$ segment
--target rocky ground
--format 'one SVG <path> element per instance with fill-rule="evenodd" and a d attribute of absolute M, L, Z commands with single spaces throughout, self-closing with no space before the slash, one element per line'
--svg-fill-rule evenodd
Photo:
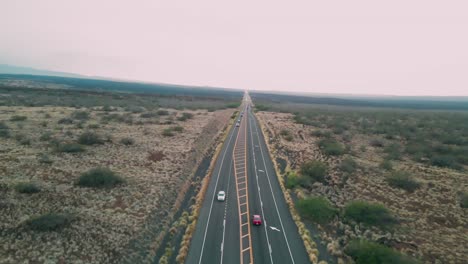
<path fill-rule="evenodd" d="M 412 193 L 390 187 L 385 180 L 386 173 L 379 165 L 385 157 L 381 148 L 373 147 L 370 141 L 374 138 L 350 131 L 352 138 L 337 136 L 338 140 L 348 147 L 347 155 L 339 156 L 325 156 L 317 145 L 319 138 L 310 134 L 319 128 L 295 123 L 292 114 L 267 112 L 260 112 L 256 114 L 267 131 L 267 138 L 274 149 L 277 158 L 286 160 L 289 168 L 296 171 L 304 161 L 317 160 L 325 162 L 331 168 L 328 179 L 328 184 L 314 183 L 311 189 L 295 189 L 297 197 L 316 196 L 324 196 L 338 208 L 343 208 L 348 201 L 363 200 L 384 204 L 400 221 L 399 226 L 392 231 L 387 231 L 346 223 L 338 219 L 326 226 L 322 227 L 322 238 L 329 243 L 327 248 L 335 255 L 342 256 L 343 248 L 349 240 L 358 237 L 364 237 L 370 240 L 382 242 L 392 247 L 429 263 L 465 263 L 468 258 L 468 227 L 467 210 L 460 207 L 459 197 L 461 192 L 468 190 L 468 176 L 466 172 L 420 164 L 406 157 L 394 163 L 394 168 L 411 172 L 415 179 L 421 183 L 421 187 Z M 338 169 L 340 162 L 347 157 L 351 157 L 358 163 L 358 170 L 352 175 L 347 175 Z M 283 130 L 291 131 L 292 137 L 288 140 L 279 134 Z"/>
<path fill-rule="evenodd" d="M 0 121 L 8 127 L 8 137 L 0 137 L 0 263 L 114 263 L 135 249 L 135 240 L 144 236 L 149 226 L 162 226 L 169 221 L 175 205 L 197 162 L 229 120 L 234 110 L 224 110 L 209 112 L 204 110 L 186 111 L 167 109 L 168 115 L 149 113 L 146 117 L 142 111 L 125 112 L 122 108 L 104 109 L 99 107 L 80 109 L 65 107 L 0 107 Z M 113 188 L 101 189 L 80 187 L 75 184 L 82 173 L 96 167 L 107 167 L 122 177 L 126 182 Z M 72 220 L 69 225 L 54 231 L 35 231 L 27 226 L 28 220 L 49 213 L 68 214 Z M 79 136 L 86 131 L 92 131 L 101 137 L 102 144 L 86 146 L 83 152 L 75 153 L 57 152 L 53 146 L 58 142 L 76 142 Z M 14 187 L 21 182 L 33 183 L 41 190 L 36 193 L 20 193 Z M 154 230 L 146 242 L 153 243 L 161 230 Z M 183 111 L 194 116 L 183 120 Z M 168 128 L 172 135 L 163 135 Z M 121 142 L 122 138 L 128 138 L 127 143 Z"/>

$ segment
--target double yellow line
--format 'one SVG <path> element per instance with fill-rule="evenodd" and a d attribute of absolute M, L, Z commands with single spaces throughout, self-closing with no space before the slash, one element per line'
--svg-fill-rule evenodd
<path fill-rule="evenodd" d="M 234 147 L 233 156 L 234 170 L 238 203 L 239 221 L 240 245 L 240 263 L 244 264 L 244 256 L 248 256 L 249 260 L 248 263 L 253 264 L 252 239 L 251 241 L 250 223 L 248 191 L 247 174 L 247 122 L 245 122 L 245 108 L 244 110 L 244 115 L 241 120 L 241 123 Z M 247 225 L 247 230 L 244 234 L 243 227 Z M 244 238 L 248 238 L 248 243 L 244 243 Z M 241 165 L 238 172 L 237 164 Z M 241 203 L 241 199 L 245 199 L 245 202 Z"/>

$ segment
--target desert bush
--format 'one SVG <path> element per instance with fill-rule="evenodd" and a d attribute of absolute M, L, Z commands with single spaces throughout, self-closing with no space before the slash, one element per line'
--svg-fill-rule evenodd
<path fill-rule="evenodd" d="M 153 118 L 158 117 L 158 114 L 154 112 L 148 112 L 144 113 L 141 113 L 140 116 L 142 118 Z"/>
<path fill-rule="evenodd" d="M 124 180 L 119 176 L 109 169 L 102 167 L 94 168 L 82 174 L 79 178 L 77 184 L 82 187 L 106 188 L 114 187 L 116 185 L 124 183 Z"/>
<path fill-rule="evenodd" d="M 239 102 L 233 102 L 228 104 L 227 103 L 226 108 L 237 108 L 241 105 L 240 104 Z"/>
<path fill-rule="evenodd" d="M 418 262 L 386 246 L 372 242 L 364 240 L 352 240 L 345 249 L 345 253 L 353 259 L 356 264 L 392 264 L 396 263 L 401 264 L 414 264 L 418 263 Z"/>
<path fill-rule="evenodd" d="M 325 183 L 325 177 L 327 173 L 328 169 L 327 165 L 319 161 L 310 161 L 303 164 L 302 163 L 300 170 L 300 174 L 304 177 L 306 177 L 314 181 Z"/>
<path fill-rule="evenodd" d="M 163 130 L 162 135 L 166 137 L 170 137 L 174 136 L 174 133 L 172 133 L 172 129 L 170 128 L 165 129 Z"/>
<path fill-rule="evenodd" d="M 409 192 L 413 192 L 414 191 L 421 186 L 420 185 L 420 184 L 413 179 L 410 173 L 409 173 L 405 171 L 394 171 L 387 177 L 387 181 L 389 185 L 395 188 L 400 188 L 405 190 Z"/>
<path fill-rule="evenodd" d="M 384 206 L 380 204 L 371 203 L 363 201 L 354 201 L 347 204 L 344 211 L 344 217 L 347 219 L 353 220 L 357 222 L 372 226 L 378 226 L 376 227 L 386 228 L 390 227 L 396 223 L 396 219 L 392 216 L 389 210 Z"/>
<path fill-rule="evenodd" d="M 148 152 L 148 154 L 147 159 L 151 161 L 156 162 L 161 161 L 165 156 L 163 152 L 161 151 L 152 151 Z"/>
<path fill-rule="evenodd" d="M 285 187 L 289 189 L 293 189 L 294 188 L 300 184 L 300 180 L 298 175 L 294 172 L 292 171 L 288 171 L 286 175 Z"/>
<path fill-rule="evenodd" d="M 61 142 L 57 144 L 53 143 L 55 146 L 55 151 L 57 152 L 72 153 L 76 153 L 85 151 L 85 149 L 82 145 L 75 143 L 61 143 Z"/>
<path fill-rule="evenodd" d="M 65 214 L 50 213 L 37 217 L 35 217 L 27 221 L 26 220 L 26 225 L 31 229 L 37 231 L 52 231 L 60 229 L 70 224 L 73 219 L 72 215 Z"/>
<path fill-rule="evenodd" d="M 59 119 L 57 123 L 60 124 L 73 124 L 73 120 L 70 118 L 62 118 L 60 119 Z"/>
<path fill-rule="evenodd" d="M 53 162 L 52 158 L 51 160 L 50 157 L 46 154 L 40 154 L 38 157 L 38 159 L 39 163 L 46 164 L 52 164 Z"/>
<path fill-rule="evenodd" d="M 78 143 L 79 143 L 83 145 L 92 145 L 103 144 L 104 142 L 104 141 L 101 137 L 101 136 L 94 132 L 88 131 L 81 134 L 78 139 Z"/>
<path fill-rule="evenodd" d="M 27 116 L 18 115 L 14 115 L 12 116 L 11 116 L 9 120 L 13 122 L 22 121 L 26 120 L 27 118 Z"/>
<path fill-rule="evenodd" d="M 385 170 L 389 171 L 393 170 L 393 166 L 391 161 L 389 160 L 383 160 L 379 165 L 379 167 Z"/>
<path fill-rule="evenodd" d="M 463 208 L 468 208 L 468 192 L 464 192 L 461 194 L 460 205 Z"/>
<path fill-rule="evenodd" d="M 193 118 L 193 114 L 185 112 L 184 113 L 183 111 L 182 116 L 178 117 L 177 120 L 182 121 L 187 121 L 185 120 L 189 119 Z"/>
<path fill-rule="evenodd" d="M 132 145 L 136 142 L 135 141 L 133 138 L 125 137 L 126 138 L 122 138 L 120 141 L 121 144 L 125 145 L 129 146 L 127 145 Z"/>
<path fill-rule="evenodd" d="M 172 127 L 172 130 L 176 132 L 183 132 L 184 128 L 181 126 L 174 126 L 176 127 Z"/>
<path fill-rule="evenodd" d="M 384 147 L 384 144 L 382 140 L 378 139 L 373 139 L 370 141 L 370 145 L 374 147 L 380 147 L 378 148 Z"/>
<path fill-rule="evenodd" d="M 90 129 L 95 129 L 99 128 L 99 125 L 97 124 L 89 124 L 88 127 Z"/>
<path fill-rule="evenodd" d="M 15 185 L 15 190 L 20 193 L 24 193 L 29 194 L 36 193 L 40 192 L 40 188 L 35 184 L 30 182 L 23 182 Z"/>
<path fill-rule="evenodd" d="M 142 113 L 147 110 L 143 107 L 139 106 L 129 106 L 124 109 L 127 111 L 133 113 Z"/>
<path fill-rule="evenodd" d="M 71 118 L 76 120 L 85 121 L 89 119 L 90 118 L 90 114 L 86 111 L 76 111 L 71 114 Z"/>
<path fill-rule="evenodd" d="M 169 112 L 166 110 L 158 110 L 156 113 L 158 114 L 156 115 L 163 116 L 169 115 Z"/>
<path fill-rule="evenodd" d="M 400 160 L 402 154 L 400 149 L 400 145 L 396 143 L 392 143 L 394 144 L 387 145 L 384 149 L 384 153 L 387 153 L 386 158 L 392 160 Z"/>
<path fill-rule="evenodd" d="M 341 155 L 345 153 L 345 149 L 343 145 L 335 140 L 333 139 L 323 139 L 318 142 L 318 143 L 319 148 L 327 155 L 336 156 Z"/>
<path fill-rule="evenodd" d="M 108 105 L 106 105 L 102 107 L 101 110 L 102 111 L 108 112 L 113 111 L 113 108 L 110 106 Z"/>
<path fill-rule="evenodd" d="M 331 221 L 337 214 L 338 210 L 333 207 L 328 200 L 322 197 L 309 197 L 311 198 L 302 199 L 298 201 L 296 206 L 299 212 L 303 217 L 311 220 L 317 223 L 321 224 L 325 224 Z"/>
<path fill-rule="evenodd" d="M 356 170 L 358 166 L 357 165 L 357 164 L 352 158 L 348 157 L 344 159 L 342 159 L 344 160 L 340 163 L 339 168 L 341 171 L 349 174 L 353 174 Z"/>
<path fill-rule="evenodd" d="M 445 154 L 441 155 L 436 155 L 430 158 L 430 161 L 431 165 L 439 167 L 443 167 L 455 169 L 461 169 L 461 166 L 457 163 L 456 158 L 455 156 L 446 154 L 444 155 Z"/>
<path fill-rule="evenodd" d="M 311 136 L 320 137 L 329 138 L 331 137 L 331 133 L 330 131 L 320 130 L 315 130 L 310 133 Z"/>
<path fill-rule="evenodd" d="M 8 138 L 10 135 L 10 129 L 2 120 L 0 123 L 0 138 Z"/>

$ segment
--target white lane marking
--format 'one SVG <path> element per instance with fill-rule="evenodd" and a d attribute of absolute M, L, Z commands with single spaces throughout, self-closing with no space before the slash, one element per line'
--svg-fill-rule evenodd
<path fill-rule="evenodd" d="M 228 180 L 227 188 L 226 190 L 225 209 L 223 223 L 223 231 L 222 246 L 222 250 L 220 262 L 222 264 L 223 262 L 224 248 L 223 250 L 225 238 L 225 228 L 227 211 L 228 203 L 227 199 L 229 196 L 228 197 L 229 192 L 229 188 L 231 179 L 233 164 L 233 158 L 231 158 L 229 173 Z"/>
<path fill-rule="evenodd" d="M 277 227 L 270 226 L 270 230 L 271 228 L 272 230 L 280 232 L 280 229 L 276 228 Z"/>
<path fill-rule="evenodd" d="M 269 248 L 269 252 L 270 258 L 271 263 L 273 264 L 273 261 L 271 248 L 269 240 L 268 233 L 266 227 L 266 223 L 265 214 L 263 208 L 263 203 L 261 197 L 260 187 L 258 183 L 257 165 L 256 164 L 255 152 L 253 148 L 252 150 L 253 156 L 253 161 L 255 172 L 257 188 L 258 188 L 259 198 L 261 205 L 261 211 L 264 218 L 264 220 L 265 224 L 263 225 L 264 227 L 266 237 Z M 250 132 L 253 132 L 252 131 L 250 119 L 248 119 L 249 121 L 249 126 Z M 251 133 L 250 133 L 250 135 L 252 146 L 253 144 L 253 137 Z"/>
<path fill-rule="evenodd" d="M 286 242 L 291 259 L 293 263 L 294 264 L 295 263 L 289 244 L 288 240 L 286 236 L 286 232 L 284 227 L 282 221 L 278 208 L 276 201 L 275 196 L 273 192 L 269 174 L 268 175 L 268 171 L 265 160 L 262 147 L 260 147 L 261 154 L 269 185 L 271 194 L 272 194 L 273 199 L 278 217 L 280 221 L 281 229 L 282 227 L 283 232 L 282 232 Z M 258 126 L 256 125 L 256 121 L 254 120 L 255 127 L 257 134 L 257 139 L 259 143 L 260 145 L 261 143 L 258 130 Z M 252 113 L 252 118 L 256 118 L 253 115 Z"/>
<path fill-rule="evenodd" d="M 199 260 L 199 264 L 201 263 L 204 249 L 204 246 L 206 239 L 207 232 L 210 220 L 213 204 L 215 197 L 218 183 L 220 174 L 225 157 L 233 136 L 235 134 L 235 130 L 232 130 L 232 132 L 229 140 L 223 155 L 217 177 L 213 194 L 211 202 L 210 209 L 206 226 L 203 240 L 202 247 Z"/>

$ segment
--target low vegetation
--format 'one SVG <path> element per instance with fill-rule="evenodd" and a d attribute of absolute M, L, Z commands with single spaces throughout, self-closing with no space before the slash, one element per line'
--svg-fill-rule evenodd
<path fill-rule="evenodd" d="M 405 190 L 409 192 L 413 192 L 414 191 L 420 187 L 420 183 L 414 180 L 410 173 L 405 171 L 394 171 L 390 173 L 390 174 L 387 178 L 387 183 L 388 181 L 389 185 L 395 188 L 400 188 Z"/>
<path fill-rule="evenodd" d="M 122 138 L 120 141 L 121 144 L 126 145 L 128 146 L 133 145 L 135 144 L 135 140 L 134 139 L 129 137 L 124 137 L 126 138 Z"/>
<path fill-rule="evenodd" d="M 15 122 L 19 121 L 23 121 L 27 119 L 27 116 L 17 115 L 15 115 L 11 117 L 10 120 L 10 121 Z"/>
<path fill-rule="evenodd" d="M 76 153 L 83 152 L 85 151 L 85 147 L 79 144 L 75 143 L 69 143 L 65 142 L 61 143 L 61 142 L 55 145 L 55 150 L 56 152 L 71 153 Z"/>
<path fill-rule="evenodd" d="M 328 223 L 336 216 L 338 211 L 334 208 L 326 198 L 320 197 L 312 197 L 308 198 L 298 200 L 296 207 L 303 218 L 309 219 L 315 222 L 320 224 L 324 224 Z"/>
<path fill-rule="evenodd" d="M 301 176 L 305 178 L 305 180 L 309 180 L 313 182 L 317 182 L 326 183 L 325 178 L 327 174 L 328 169 L 327 165 L 322 162 L 318 161 L 310 161 L 301 165 L 300 172 Z"/>
<path fill-rule="evenodd" d="M 2 121 L 0 121 L 0 138 L 8 138 L 10 135 L 10 128 Z"/>
<path fill-rule="evenodd" d="M 358 223 L 362 223 L 371 226 L 375 226 L 380 227 L 385 229 L 390 227 L 397 223 L 396 219 L 392 216 L 390 212 L 384 205 L 366 202 L 364 201 L 354 201 L 349 203 L 345 206 L 344 215 L 346 219 L 352 220 Z"/>
<path fill-rule="evenodd" d="M 390 248 L 386 246 L 372 242 L 364 240 L 352 240 L 345 249 L 345 253 L 349 255 L 353 259 L 356 264 L 396 264 L 394 263 L 403 264 L 417 264 L 418 262 L 401 253 Z"/>
<path fill-rule="evenodd" d="M 91 131 L 88 131 L 81 134 L 78 139 L 78 143 L 84 145 L 94 145 L 103 144 L 104 142 L 104 141 L 101 136 L 96 133 Z"/>
<path fill-rule="evenodd" d="M 82 187 L 106 188 L 114 187 L 115 186 L 124 183 L 124 180 L 110 169 L 101 167 L 102 168 L 95 168 L 88 171 L 82 174 L 79 178 L 77 184 Z"/>
<path fill-rule="evenodd" d="M 463 208 L 468 208 L 468 192 L 464 192 L 461 194 L 460 201 L 460 206 Z"/>
<path fill-rule="evenodd" d="M 318 142 L 319 149 L 320 148 L 324 153 L 324 154 L 332 156 L 337 156 L 341 155 L 345 153 L 345 149 L 343 145 L 334 139 L 323 139 Z"/>
<path fill-rule="evenodd" d="M 72 222 L 73 218 L 72 216 L 68 214 L 48 213 L 31 219 L 26 222 L 26 226 L 35 231 L 40 231 L 44 232 L 51 231 L 55 231 L 63 228 L 67 226 Z"/>
<path fill-rule="evenodd" d="M 35 184 L 30 182 L 23 182 L 15 185 L 15 190 L 20 193 L 30 194 L 35 193 L 37 193 L 41 191 L 39 187 Z"/>

